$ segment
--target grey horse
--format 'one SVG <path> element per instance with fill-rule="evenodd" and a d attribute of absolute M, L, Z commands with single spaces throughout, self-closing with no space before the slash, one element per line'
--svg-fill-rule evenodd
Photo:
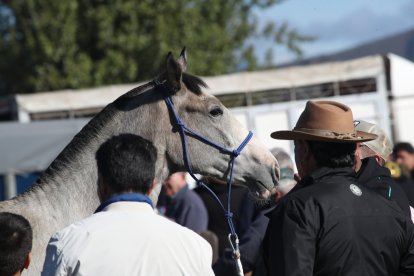
<path fill-rule="evenodd" d="M 158 151 L 156 166 L 156 175 L 159 182 L 150 196 L 153 202 L 157 202 L 162 180 L 172 173 L 185 170 L 180 136 L 173 126 L 171 118 L 161 92 L 150 82 L 126 93 L 107 106 L 88 123 L 73 139 L 51 164 L 34 185 L 25 193 L 8 201 L 0 202 L 0 210 L 21 214 L 29 220 L 34 230 L 33 255 L 32 263 L 28 271 L 28 275 L 40 275 L 45 255 L 45 249 L 51 235 L 68 225 L 92 214 L 99 204 L 97 193 L 97 169 L 95 159 L 95 152 L 101 144 L 110 137 L 122 133 L 135 133 L 153 142 Z M 166 58 L 165 71 L 157 79 L 169 88 L 177 113 L 188 126 L 211 140 L 228 148 L 236 148 L 241 143 L 248 133 L 221 103 L 218 99 L 201 91 L 208 86 L 200 79 L 185 72 L 187 65 L 185 48 L 176 61 L 170 53 Z M 278 166 L 274 156 L 254 137 L 235 162 L 234 179 L 246 184 L 255 194 L 262 198 L 269 197 L 278 181 Z M 192 166 L 195 173 L 223 178 L 228 177 L 229 156 L 221 153 L 216 149 L 202 143 L 196 139 L 189 137 L 188 148 Z"/>

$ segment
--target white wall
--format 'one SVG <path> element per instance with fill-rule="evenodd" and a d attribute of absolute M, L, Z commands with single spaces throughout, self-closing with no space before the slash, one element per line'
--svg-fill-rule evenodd
<path fill-rule="evenodd" d="M 414 63 L 408 60 L 393 54 L 389 54 L 388 56 L 390 60 L 391 68 L 391 73 L 392 95 L 397 98 L 404 97 L 414 97 Z"/>
<path fill-rule="evenodd" d="M 414 144 L 414 97 L 410 97 L 408 98 L 400 98 L 394 99 L 392 103 L 394 111 L 394 122 L 396 130 L 396 138 L 395 136 L 397 142 L 409 142 Z"/>
<path fill-rule="evenodd" d="M 393 97 L 392 104 L 394 122 L 395 138 L 396 141 L 402 141 L 414 143 L 414 63 L 401 57 L 391 54 L 389 55 L 391 67 L 391 93 Z"/>

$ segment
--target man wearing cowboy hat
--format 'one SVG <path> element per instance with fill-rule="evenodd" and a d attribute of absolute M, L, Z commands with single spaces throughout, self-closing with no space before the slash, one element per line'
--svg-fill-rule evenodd
<path fill-rule="evenodd" d="M 358 183 L 353 168 L 355 160 L 356 143 L 375 139 L 376 135 L 354 130 L 352 111 L 349 107 L 334 101 L 320 101 L 318 102 L 308 102 L 293 131 L 275 131 L 271 136 L 276 139 L 294 140 L 295 148 L 295 160 L 301 180 L 282 200 L 272 213 L 264 242 L 264 256 L 269 275 L 350 275 L 354 276 L 363 275 L 414 275 L 414 226 L 408 217 L 403 214 L 397 205 Z"/>

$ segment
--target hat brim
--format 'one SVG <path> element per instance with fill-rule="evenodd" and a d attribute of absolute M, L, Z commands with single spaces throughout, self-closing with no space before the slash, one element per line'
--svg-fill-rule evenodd
<path fill-rule="evenodd" d="M 270 136 L 275 139 L 284 140 L 302 140 L 319 141 L 339 143 L 354 143 L 370 141 L 376 139 L 377 135 L 361 131 L 357 131 L 357 137 L 353 138 L 342 138 L 327 136 L 319 135 L 312 133 L 305 132 L 303 131 L 293 130 L 291 131 L 277 131 L 273 132 Z"/>

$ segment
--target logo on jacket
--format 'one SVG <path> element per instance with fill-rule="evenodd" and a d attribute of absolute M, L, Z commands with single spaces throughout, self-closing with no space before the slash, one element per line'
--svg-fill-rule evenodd
<path fill-rule="evenodd" d="M 351 184 L 350 187 L 351 192 L 357 196 L 361 196 L 362 195 L 362 191 L 361 190 L 357 185 L 353 184 Z"/>

